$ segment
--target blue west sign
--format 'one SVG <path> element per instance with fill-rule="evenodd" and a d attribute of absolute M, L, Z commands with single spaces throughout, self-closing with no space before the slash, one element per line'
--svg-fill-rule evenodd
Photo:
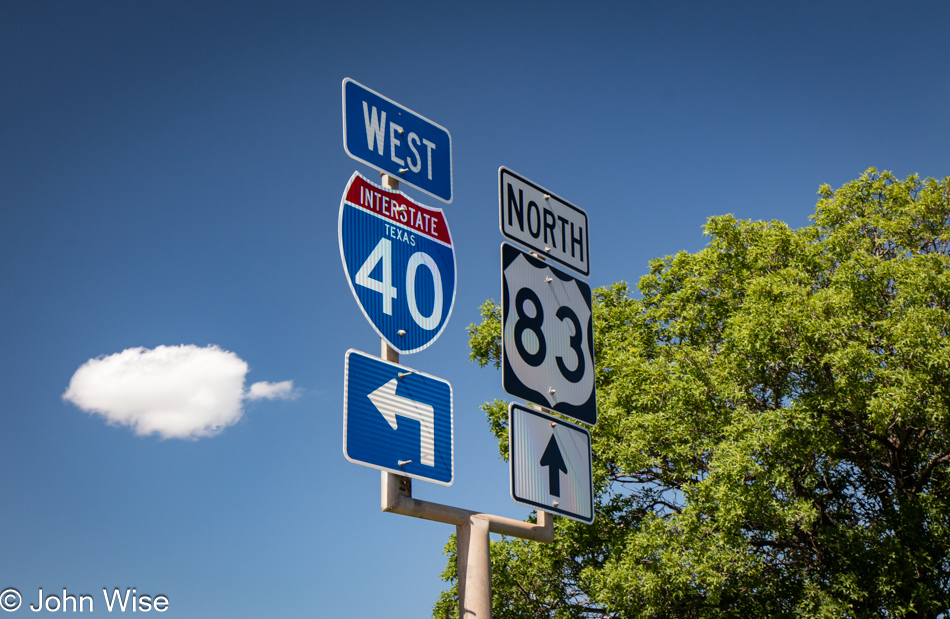
<path fill-rule="evenodd" d="M 451 146 L 451 136 L 445 128 L 347 77 L 343 82 L 343 120 L 344 148 L 349 156 L 447 203 L 452 202 L 453 194 Z"/>
<path fill-rule="evenodd" d="M 451 485 L 454 475 L 454 457 L 452 390 L 447 381 L 350 349 L 346 354 L 344 389 L 344 456 L 352 462 L 443 485 Z"/>
<path fill-rule="evenodd" d="M 454 304 L 456 289 L 456 261 L 451 235 L 442 210 L 417 203 L 401 192 L 382 188 L 355 172 L 346 187 L 341 204 L 339 222 L 339 241 L 344 268 L 352 291 L 364 314 L 377 332 L 393 349 L 403 354 L 418 352 L 434 342 L 446 326 Z"/>

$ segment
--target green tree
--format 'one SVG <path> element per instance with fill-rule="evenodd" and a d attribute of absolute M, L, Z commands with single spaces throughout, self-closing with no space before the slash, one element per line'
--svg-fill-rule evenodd
<path fill-rule="evenodd" d="M 494 616 L 498 619 L 552 617 L 937 617 L 950 606 L 950 179 L 899 178 L 873 169 L 836 190 L 823 185 L 811 225 L 795 230 L 781 222 L 742 221 L 729 216 L 711 217 L 704 228 L 709 244 L 698 253 L 683 252 L 652 261 L 635 298 L 623 282 L 595 291 L 595 342 L 599 421 L 592 429 L 597 517 L 592 527 L 557 517 L 553 545 L 505 539 L 492 543 Z M 472 360 L 483 366 L 500 362 L 500 311 L 491 300 L 482 307 L 482 323 L 469 327 Z M 507 456 L 507 403 L 497 400 L 483 406 L 502 455 Z M 435 617 L 455 616 L 455 540 L 451 540 L 444 577 L 453 587 L 436 602 Z"/>

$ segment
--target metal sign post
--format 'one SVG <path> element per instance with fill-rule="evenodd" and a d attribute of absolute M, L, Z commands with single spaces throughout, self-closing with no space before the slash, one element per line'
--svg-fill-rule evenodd
<path fill-rule="evenodd" d="M 491 619 L 491 577 L 489 532 L 544 543 L 553 543 L 553 516 L 544 511 L 538 510 L 536 524 L 460 508 L 433 503 L 412 498 L 410 478 L 381 471 L 381 511 L 457 525 L 457 556 L 459 603 L 459 615 L 461 619 Z"/>
<path fill-rule="evenodd" d="M 458 601 L 460 619 L 492 619 L 491 593 L 490 532 L 543 543 L 553 543 L 553 516 L 538 508 L 536 524 L 466 509 L 419 500 L 412 497 L 412 480 L 408 477 L 381 469 L 381 511 L 455 525 L 457 538 Z M 399 352 L 392 348 L 382 336 L 380 358 L 393 364 L 399 364 Z M 398 179 L 382 174 L 382 186 L 398 191 Z"/>
<path fill-rule="evenodd" d="M 490 514 L 419 500 L 412 497 L 412 483 L 411 478 L 381 470 L 381 511 L 455 525 L 457 541 L 458 601 L 460 619 L 491 619 L 491 590 L 490 532 L 544 543 L 553 543 L 553 517 L 544 511 L 537 510 L 537 525 Z M 393 363 L 398 363 L 399 354 L 381 340 L 381 357 Z"/>

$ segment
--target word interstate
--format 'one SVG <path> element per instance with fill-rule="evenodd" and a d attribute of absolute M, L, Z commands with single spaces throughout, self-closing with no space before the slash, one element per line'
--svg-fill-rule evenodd
<path fill-rule="evenodd" d="M 416 208 L 401 197 L 386 195 L 374 187 L 365 183 L 355 183 L 354 188 L 358 189 L 358 204 L 366 209 L 380 214 L 389 219 L 400 222 L 440 240 L 444 236 L 440 233 L 441 213 L 428 213 Z M 352 193 L 356 193 L 351 191 L 349 196 L 352 202 Z"/>

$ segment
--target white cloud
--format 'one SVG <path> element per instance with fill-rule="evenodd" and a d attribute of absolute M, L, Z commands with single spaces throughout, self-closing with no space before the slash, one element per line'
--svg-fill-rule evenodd
<path fill-rule="evenodd" d="M 157 434 L 163 438 L 196 438 L 213 436 L 239 420 L 243 416 L 244 382 L 249 365 L 234 353 L 212 345 L 204 348 L 193 345 L 159 346 L 154 349 L 131 348 L 118 353 L 89 360 L 76 371 L 62 397 L 86 412 L 102 416 L 109 424 L 129 427 L 138 435 Z M 293 395 L 292 380 L 279 383 L 255 383 L 246 396 L 250 399 L 286 397 Z"/>
<path fill-rule="evenodd" d="M 244 398 L 251 400 L 267 399 L 269 400 L 280 399 L 284 400 L 297 398 L 297 394 L 294 390 L 293 385 L 293 381 L 288 380 L 277 383 L 272 383 L 265 381 L 255 383 L 250 386 Z"/>

